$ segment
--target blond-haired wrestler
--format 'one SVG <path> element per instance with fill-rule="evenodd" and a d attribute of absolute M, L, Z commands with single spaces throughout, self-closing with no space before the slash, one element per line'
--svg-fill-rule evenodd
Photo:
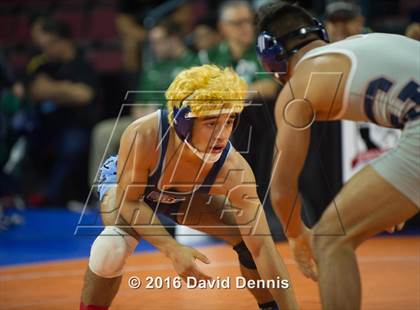
<path fill-rule="evenodd" d="M 261 204 L 258 198 L 253 173 L 245 160 L 232 146 L 229 139 L 244 105 L 248 85 L 232 70 L 210 65 L 205 65 L 182 71 L 172 83 L 166 93 L 168 111 L 159 111 L 136 120 L 127 128 L 122 136 L 118 156 L 109 158 L 103 166 L 99 190 L 103 222 L 106 227 L 93 243 L 83 289 L 80 309 L 108 309 L 118 290 L 126 258 L 133 252 L 140 239 L 145 239 L 170 258 L 177 273 L 185 280 L 190 277 L 200 280 L 210 279 L 196 264 L 196 259 L 209 264 L 208 258 L 195 249 L 180 244 L 167 233 L 156 214 L 164 215 L 181 224 L 186 225 L 218 237 L 229 243 L 238 254 L 242 275 L 247 279 L 264 280 L 289 279 L 288 273 L 272 239 Z M 261 309 L 298 309 L 292 288 L 283 289 L 273 287 L 250 289 Z"/>

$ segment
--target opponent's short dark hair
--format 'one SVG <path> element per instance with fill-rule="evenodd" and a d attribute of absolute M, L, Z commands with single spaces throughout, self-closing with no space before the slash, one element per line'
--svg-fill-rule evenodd
<path fill-rule="evenodd" d="M 41 21 L 42 25 L 42 31 L 46 33 L 52 34 L 62 39 L 71 39 L 71 33 L 69 25 L 63 21 L 54 18 L 46 17 L 45 19 Z"/>
<path fill-rule="evenodd" d="M 277 1 L 268 3 L 260 7 L 256 15 L 256 26 L 258 33 L 266 31 L 277 37 L 306 26 L 310 26 L 314 24 L 312 15 L 306 10 L 295 3 L 291 3 L 284 1 Z"/>

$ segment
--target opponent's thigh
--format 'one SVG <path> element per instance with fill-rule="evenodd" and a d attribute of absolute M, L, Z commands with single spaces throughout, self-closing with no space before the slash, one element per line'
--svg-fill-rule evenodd
<path fill-rule="evenodd" d="M 314 228 L 314 239 L 321 239 L 326 236 L 343 237 L 339 239 L 350 241 L 355 247 L 368 238 L 384 230 L 407 220 L 416 214 L 419 210 L 414 203 L 401 193 L 383 178 L 370 166 L 366 166 L 347 183 L 326 210 L 317 224 Z"/>

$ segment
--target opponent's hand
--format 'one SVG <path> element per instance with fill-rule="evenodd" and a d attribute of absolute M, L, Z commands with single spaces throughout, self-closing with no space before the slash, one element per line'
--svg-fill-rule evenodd
<path fill-rule="evenodd" d="M 315 261 L 313 251 L 311 245 L 311 236 L 312 238 L 311 231 L 305 226 L 302 234 L 295 238 L 289 238 L 289 245 L 291 249 L 294 258 L 300 270 L 306 277 L 311 279 L 317 282 L 317 273 Z"/>
<path fill-rule="evenodd" d="M 394 233 L 396 231 L 401 231 L 403 228 L 405 224 L 405 222 L 403 222 L 399 224 L 391 227 L 385 230 L 390 233 Z"/>
<path fill-rule="evenodd" d="M 186 282 L 188 277 L 194 277 L 198 280 L 211 280 L 212 278 L 201 271 L 197 264 L 195 260 L 197 259 L 209 265 L 210 261 L 204 254 L 191 247 L 185 246 L 180 246 L 169 255 L 175 269 L 179 276 Z"/>

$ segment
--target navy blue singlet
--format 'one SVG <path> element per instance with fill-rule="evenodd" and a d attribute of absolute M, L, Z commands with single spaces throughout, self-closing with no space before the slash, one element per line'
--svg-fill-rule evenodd
<path fill-rule="evenodd" d="M 160 155 L 156 167 L 148 177 L 148 185 L 145 190 L 144 197 L 145 202 L 158 213 L 162 213 L 174 220 L 176 220 L 176 214 L 182 202 L 190 200 L 194 193 L 204 194 L 208 195 L 211 188 L 230 151 L 231 147 L 230 141 L 222 153 L 218 161 L 215 162 L 202 183 L 195 186 L 192 192 L 188 192 L 184 193 L 169 189 L 165 190 L 160 189 L 158 185 L 163 172 L 164 165 L 169 138 L 169 125 L 167 116 L 169 112 L 162 110 L 158 110 L 159 116 Z"/>

